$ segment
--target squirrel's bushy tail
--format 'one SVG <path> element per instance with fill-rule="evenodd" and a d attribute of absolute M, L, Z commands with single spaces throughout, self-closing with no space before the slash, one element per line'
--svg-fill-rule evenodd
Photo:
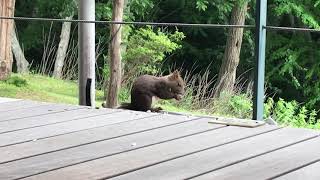
<path fill-rule="evenodd" d="M 131 103 L 123 103 L 117 108 L 120 109 L 125 109 L 130 110 L 134 110 L 134 109 Z"/>
<path fill-rule="evenodd" d="M 131 103 L 123 103 L 116 109 L 121 109 L 134 110 L 133 105 L 132 107 Z M 106 102 L 103 102 L 102 105 L 102 107 L 106 108 Z"/>

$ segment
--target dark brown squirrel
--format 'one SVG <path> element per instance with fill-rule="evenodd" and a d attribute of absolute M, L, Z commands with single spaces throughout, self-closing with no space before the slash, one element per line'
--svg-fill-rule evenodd
<path fill-rule="evenodd" d="M 163 109 L 160 107 L 152 108 L 152 98 L 154 97 L 162 99 L 172 99 L 181 100 L 185 92 L 185 84 L 183 79 L 182 79 L 179 71 L 175 70 L 174 72 L 166 76 L 159 77 L 155 76 L 147 75 L 143 75 L 137 78 L 134 82 L 132 86 L 131 93 L 131 103 L 124 103 L 118 108 L 122 109 L 126 109 L 138 111 L 146 111 L 150 110 L 152 112 L 158 112 Z"/>

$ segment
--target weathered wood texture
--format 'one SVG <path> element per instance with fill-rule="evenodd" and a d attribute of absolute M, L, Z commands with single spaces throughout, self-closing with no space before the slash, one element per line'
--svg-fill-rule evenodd
<path fill-rule="evenodd" d="M 315 132 L 311 133 L 307 131 L 297 131 L 293 129 L 280 129 L 272 132 L 259 135 L 219 147 L 210 149 L 181 158 L 163 163 L 131 173 L 121 176 L 116 179 L 137 179 L 148 178 L 152 179 L 152 176 L 158 172 L 168 172 L 166 173 L 159 173 L 157 178 L 164 179 L 182 179 L 194 176 L 203 173 L 226 167 L 249 158 L 252 158 L 256 156 L 276 149 L 280 147 L 284 147 L 297 142 L 313 137 L 317 135 Z M 223 179 L 223 177 L 219 177 L 217 178 L 210 178 L 213 179 Z M 270 142 L 275 139 L 280 139 L 272 143 Z M 175 169 L 175 171 L 170 171 L 170 169 Z M 247 150 L 249 146 L 251 150 Z"/>
<path fill-rule="evenodd" d="M 121 82 L 121 41 L 122 25 L 120 24 L 111 24 L 110 32 L 111 42 L 109 48 L 110 70 L 110 78 L 108 84 L 109 84 L 107 98 L 107 107 L 111 108 L 115 108 L 118 104 L 118 94 L 120 90 Z M 124 0 L 112 0 L 113 9 L 112 14 L 112 21 L 122 22 L 123 18 L 124 2 Z"/>
<path fill-rule="evenodd" d="M 16 99 L 8 98 L 0 97 L 0 106 L 3 102 L 4 103 L 15 101 L 23 101 L 20 99 Z"/>
<path fill-rule="evenodd" d="M 0 103 L 0 107 L 4 104 L 10 105 L 14 110 L 6 109 L 3 113 L 14 112 L 24 113 L 13 119 L 0 122 L 0 179 L 43 179 L 47 180 L 60 179 L 97 179 L 101 178 L 124 179 L 183 179 L 187 178 L 202 179 L 266 179 L 270 178 L 289 179 L 319 179 L 320 142 L 319 131 L 272 126 L 266 125 L 255 128 L 249 128 L 229 126 L 208 123 L 209 119 L 189 116 L 150 113 L 108 109 L 92 109 L 82 106 L 58 105 L 21 100 Z M 47 113 L 47 109 L 54 109 L 54 113 Z M 24 103 L 26 107 L 18 106 L 19 103 Z"/>
<path fill-rule="evenodd" d="M 0 80 L 4 80 L 8 78 L 11 73 L 12 69 L 12 62 L 13 60 L 11 48 L 11 35 L 13 28 L 13 21 L 11 20 L 1 19 L 0 22 L 0 47 L 1 45 L 0 52 Z M 9 17 L 13 17 L 14 15 L 15 4 L 15 0 L 1 0 L 0 3 L 0 16 Z"/>
<path fill-rule="evenodd" d="M 245 129 L 233 128 L 221 128 L 215 130 L 197 134 L 183 138 L 158 144 L 140 149 L 102 158 L 85 163 L 68 167 L 47 173 L 45 176 L 55 179 L 64 178 L 73 178 L 95 179 L 109 177 L 136 170 L 137 169 L 149 166 L 193 153 L 224 144 L 235 140 L 267 131 L 270 131 L 270 128 L 261 128 L 250 131 L 246 131 Z M 95 168 L 94 172 L 90 171 Z M 109 166 L 111 162 L 113 166 Z M 87 168 L 89 165 L 90 169 Z"/>
<path fill-rule="evenodd" d="M 147 147 L 154 144 L 158 144 L 162 142 L 169 142 L 176 139 L 180 139 L 186 136 L 211 130 L 213 130 L 222 126 L 208 126 L 204 119 L 202 122 L 197 122 L 193 121 L 188 123 L 156 129 L 152 131 L 148 131 L 119 138 L 116 138 L 78 146 L 64 150 L 41 155 L 8 163 L 0 167 L 0 171 L 10 176 L 3 178 L 17 178 L 55 169 L 61 167 L 65 167 L 94 159 L 106 157 L 120 153 L 143 147 Z M 68 157 L 64 155 L 68 153 Z"/>
<path fill-rule="evenodd" d="M 25 143 L 8 146 L 0 148 L 0 151 L 5 155 L 0 159 L 0 163 L 13 160 L 50 152 L 82 145 L 85 144 L 111 139 L 141 132 L 150 131 L 155 129 L 169 126 L 173 126 L 178 124 L 195 120 L 197 119 L 192 118 L 187 118 L 187 117 L 176 119 L 177 117 L 168 115 L 169 116 L 148 116 L 148 118 L 144 118 L 128 121 L 124 124 L 114 124 L 111 126 L 106 126 L 95 128 L 85 130 L 54 137 L 43 139 L 29 143 Z"/>
<path fill-rule="evenodd" d="M 46 103 L 34 102 L 35 101 L 22 100 L 14 99 L 4 98 L 0 98 L 0 112 L 7 111 L 14 111 L 18 109 L 20 109 L 32 107 L 41 105 Z M 19 102 L 16 102 L 17 101 Z"/>
<path fill-rule="evenodd" d="M 13 111 L 9 111 L 1 112 L 0 115 L 0 122 L 7 121 L 17 120 L 23 118 L 28 118 L 42 115 L 55 113 L 72 110 L 77 109 L 86 108 L 82 106 L 60 105 L 62 104 L 45 104 L 43 105 L 39 104 L 39 105 L 27 108 L 17 109 Z"/>
<path fill-rule="evenodd" d="M 0 97 L 0 104 L 6 102 L 19 101 L 21 101 L 21 99 L 14 99 L 10 98 Z"/>
<path fill-rule="evenodd" d="M 320 179 L 320 172 L 319 174 L 320 166 L 320 159 L 318 162 L 307 166 L 302 168 L 300 168 L 285 175 L 281 176 L 278 178 L 275 179 L 279 180 L 312 180 L 316 180 Z"/>
<path fill-rule="evenodd" d="M 25 129 L 18 131 L 9 132 L 9 133 L 0 134 L 0 147 L 30 141 L 56 136 L 88 129 L 93 128 L 115 124 L 141 118 L 151 116 L 148 114 L 136 114 L 132 112 L 128 111 L 129 112 L 115 113 L 98 116 L 88 118 L 80 119 L 76 121 L 69 121 L 61 123 L 46 125 L 48 126 L 37 127 L 29 129 Z"/>
<path fill-rule="evenodd" d="M 272 178 L 284 172 L 286 172 L 303 165 L 309 162 L 320 158 L 320 154 L 319 150 L 320 146 L 320 141 L 319 137 L 317 137 L 301 143 L 290 146 L 286 148 L 279 149 L 278 151 L 271 152 L 255 158 L 221 169 L 197 178 L 198 179 L 243 179 L 247 180 L 266 179 Z M 313 172 L 318 174 L 319 172 Z"/>
<path fill-rule="evenodd" d="M 70 121 L 82 119 L 86 118 L 91 117 L 117 112 L 117 110 L 112 110 L 104 111 L 93 109 L 86 107 L 82 108 L 81 108 L 66 110 L 61 111 L 43 115 L 17 119 L 18 120 L 12 120 L 0 122 L 0 134 L 2 133 L 6 133 L 19 130 L 33 128 L 46 125 L 61 123 L 66 121 Z M 43 119 L 47 119 L 44 122 Z"/>

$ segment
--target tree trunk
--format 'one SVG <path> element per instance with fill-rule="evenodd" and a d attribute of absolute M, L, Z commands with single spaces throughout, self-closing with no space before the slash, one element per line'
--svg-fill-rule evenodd
<path fill-rule="evenodd" d="M 233 93 L 236 76 L 236 70 L 239 63 L 239 59 L 243 35 L 243 28 L 231 28 L 228 33 L 227 41 L 223 59 L 221 67 L 220 67 L 218 79 L 216 83 L 215 92 L 215 97 L 219 97 L 222 92 Z M 231 24 L 240 25 L 244 25 L 245 21 L 245 16 L 247 12 L 247 7 L 248 1 L 243 1 L 241 2 L 237 1 L 232 10 L 231 19 Z"/>
<path fill-rule="evenodd" d="M 16 31 L 17 30 L 13 29 L 12 34 L 12 51 L 14 55 L 16 61 L 17 67 L 17 72 L 20 73 L 28 73 L 29 71 L 29 64 L 25 57 L 20 45 L 20 44 L 17 37 Z"/>
<path fill-rule="evenodd" d="M 115 108 L 118 104 L 118 94 L 120 89 L 121 83 L 121 25 L 119 24 L 112 24 L 111 27 L 111 31 L 110 36 L 111 34 L 112 40 L 110 46 L 109 56 L 110 62 L 110 78 L 108 92 L 107 103 L 107 107 L 110 108 Z M 122 21 L 123 17 L 124 0 L 113 0 L 113 6 L 112 21 Z"/>
<path fill-rule="evenodd" d="M 13 60 L 11 48 L 11 35 L 13 28 L 13 20 L 7 20 L 1 19 L 0 22 L 0 47 L 1 45 L 0 52 L 0 80 L 4 80 L 8 78 L 12 70 L 12 64 Z M 0 16 L 10 17 L 14 17 L 15 0 L 1 0 L 0 3 Z"/>
<path fill-rule="evenodd" d="M 128 26 L 123 26 L 121 30 L 121 42 L 120 49 L 121 55 L 125 53 L 127 49 L 127 45 L 128 39 L 130 32 L 130 27 Z M 121 61 L 121 81 L 120 86 L 124 85 L 123 84 L 124 71 L 125 65 L 124 61 Z M 106 90 L 104 92 L 104 96 L 106 99 L 108 93 L 107 89 L 109 85 L 109 79 L 106 79 L 103 86 Z M 130 6 L 128 6 L 128 0 L 124 0 L 123 11 L 125 11 L 130 14 Z M 110 49 L 109 47 L 108 56 L 110 53 Z"/>
<path fill-rule="evenodd" d="M 61 78 L 62 76 L 62 70 L 64 63 L 68 47 L 70 38 L 71 24 L 71 22 L 63 22 L 61 30 L 60 40 L 57 52 L 54 69 L 53 76 L 56 78 Z M 65 18 L 66 20 L 70 20 L 73 18 L 73 14 L 70 16 Z"/>

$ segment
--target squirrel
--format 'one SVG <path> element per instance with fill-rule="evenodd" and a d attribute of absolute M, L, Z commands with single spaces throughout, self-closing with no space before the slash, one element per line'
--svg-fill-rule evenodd
<path fill-rule="evenodd" d="M 119 109 L 125 109 L 139 111 L 145 111 L 158 112 L 163 109 L 160 107 L 152 108 L 152 101 L 153 97 L 164 99 L 169 100 L 167 99 L 172 99 L 181 100 L 185 92 L 185 83 L 181 76 L 179 71 L 175 70 L 174 72 L 168 75 L 159 77 L 150 75 L 143 75 L 136 78 L 132 85 L 131 92 L 131 103 L 124 103 L 120 105 Z"/>

